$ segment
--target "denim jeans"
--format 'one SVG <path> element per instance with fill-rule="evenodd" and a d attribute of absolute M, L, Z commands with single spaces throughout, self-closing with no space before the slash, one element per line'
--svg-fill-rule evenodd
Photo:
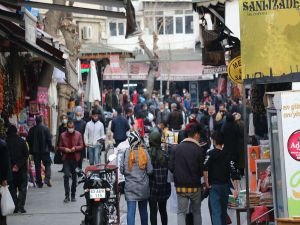
<path fill-rule="evenodd" d="M 186 225 L 186 215 L 188 210 L 189 204 L 189 202 L 191 202 L 193 217 L 194 225 L 202 225 L 201 208 L 201 191 L 193 193 L 177 193 L 178 207 L 178 211 L 177 215 L 178 225 Z"/>
<path fill-rule="evenodd" d="M 227 184 L 221 184 L 219 185 L 212 185 L 209 194 L 209 204 L 211 213 L 212 223 L 214 225 L 226 225 L 226 221 L 227 209 L 229 193 L 229 185 Z"/>
<path fill-rule="evenodd" d="M 127 201 L 127 225 L 135 225 L 136 204 L 138 202 L 138 206 L 140 215 L 141 225 L 148 225 L 148 218 L 147 205 L 148 201 L 147 200 L 143 200 L 143 201 Z"/>
<path fill-rule="evenodd" d="M 95 165 L 100 163 L 101 153 L 101 149 L 102 149 L 100 145 L 92 147 L 88 147 L 88 152 L 90 165 Z"/>

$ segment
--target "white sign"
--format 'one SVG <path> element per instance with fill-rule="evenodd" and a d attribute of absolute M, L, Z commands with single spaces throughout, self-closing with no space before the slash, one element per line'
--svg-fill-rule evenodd
<path fill-rule="evenodd" d="M 300 127 L 299 123 L 300 117 L 300 92 L 284 92 L 281 94 L 282 122 L 283 144 L 286 180 L 287 195 L 288 207 L 288 211 L 289 217 L 300 216 Z"/>
<path fill-rule="evenodd" d="M 27 42 L 33 45 L 36 45 L 36 41 L 37 33 L 36 28 L 37 18 L 32 15 L 26 8 L 25 10 L 24 18 L 25 20 L 25 38 L 26 42 Z"/>

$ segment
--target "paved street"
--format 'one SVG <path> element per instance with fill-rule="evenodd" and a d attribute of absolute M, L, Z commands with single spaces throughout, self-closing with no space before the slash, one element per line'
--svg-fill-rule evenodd
<path fill-rule="evenodd" d="M 20 225 L 24 224 L 37 225 L 79 225 L 83 217 L 80 212 L 80 206 L 84 203 L 84 199 L 78 197 L 82 192 L 82 186 L 77 187 L 77 202 L 73 203 L 65 204 L 63 203 L 64 193 L 62 173 L 57 172 L 61 167 L 61 165 L 53 165 L 52 168 L 52 178 L 53 187 L 51 188 L 45 187 L 41 189 L 35 188 L 29 188 L 27 198 L 26 206 L 27 214 L 19 214 L 8 217 L 8 225 Z M 203 201 L 202 207 L 203 225 L 211 225 L 207 205 L 207 201 Z M 170 200 L 168 207 L 169 215 L 169 225 L 176 225 L 177 221 L 176 214 L 170 212 Z M 121 208 L 126 210 L 125 203 L 123 199 L 121 203 Z M 137 214 L 136 219 L 136 225 L 140 225 L 140 221 Z M 234 214 L 231 217 L 233 220 L 235 216 Z M 237 224 L 234 220 L 232 224 Z"/>

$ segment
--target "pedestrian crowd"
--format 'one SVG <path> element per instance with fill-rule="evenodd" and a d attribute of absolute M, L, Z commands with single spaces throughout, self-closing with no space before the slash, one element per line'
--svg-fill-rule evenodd
<path fill-rule="evenodd" d="M 102 102 L 96 100 L 90 111 L 85 111 L 77 103 L 73 113 L 62 114 L 56 146 L 52 146 L 52 139 L 48 128 L 43 124 L 41 115 L 36 117 L 36 125 L 31 128 L 26 139 L 18 136 L 16 126 L 10 125 L 7 130 L 0 135 L 0 178 L 1 186 L 8 185 L 16 207 L 15 212 L 26 213 L 25 207 L 28 178 L 28 160 L 29 154 L 33 156 L 36 173 L 35 178 L 37 187 L 42 189 L 44 184 L 51 188 L 51 163 L 50 152 L 55 151 L 56 158 L 61 157 L 63 164 L 62 168 L 65 192 L 64 202 L 76 201 L 77 168 L 82 168 L 82 163 L 87 151 L 87 157 L 91 166 L 101 163 L 101 153 L 105 148 L 109 138 L 112 134 L 114 147 L 127 140 L 130 147 L 124 151 L 120 164 L 120 171 L 125 177 L 124 193 L 127 204 L 127 225 L 135 225 L 136 204 L 138 206 L 142 225 L 148 225 L 148 211 L 147 207 L 149 202 L 151 225 L 157 225 L 157 214 L 159 210 L 162 225 L 168 225 L 167 202 L 174 193 L 177 197 L 177 215 L 178 225 L 193 224 L 198 225 L 202 224 L 201 207 L 202 200 L 209 195 L 209 208 L 213 225 L 225 225 L 227 220 L 227 205 L 231 186 L 234 190 L 233 196 L 237 197 L 239 189 L 239 180 L 245 169 L 244 161 L 243 136 L 244 125 L 241 115 L 241 104 L 238 99 L 228 100 L 214 90 L 204 92 L 198 108 L 192 101 L 191 95 L 184 89 L 182 94 L 166 95 L 161 99 L 155 91 L 151 96 L 141 94 L 135 89 L 131 95 L 127 90 L 122 90 L 110 88 L 103 90 Z M 1 225 L 6 225 L 5 217 L 0 216 Z M 43 182 L 41 171 L 42 166 L 45 171 L 45 177 Z M 72 181 L 71 188 L 69 183 L 70 177 Z M 113 114 L 112 118 L 106 115 Z"/>

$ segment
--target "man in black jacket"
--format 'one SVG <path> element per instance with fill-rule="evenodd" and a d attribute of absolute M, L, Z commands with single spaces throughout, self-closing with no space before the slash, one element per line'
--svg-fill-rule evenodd
<path fill-rule="evenodd" d="M 81 133 L 82 138 L 83 140 L 86 124 L 87 123 L 83 120 L 82 116 L 82 113 L 83 112 L 79 111 L 75 113 L 75 120 L 74 122 L 75 130 Z M 86 152 L 84 147 L 81 152 L 81 157 L 78 163 L 78 167 L 81 169 L 82 169 L 82 165 L 83 159 L 86 155 Z"/>
<path fill-rule="evenodd" d="M 52 147 L 51 138 L 50 132 L 48 128 L 42 124 L 42 116 L 37 116 L 36 119 L 36 125 L 29 130 L 29 132 L 27 140 L 29 145 L 30 153 L 33 155 L 34 159 L 35 166 L 36 172 L 36 181 L 39 188 L 42 188 L 43 186 L 41 174 L 41 161 L 42 161 L 45 167 L 45 178 L 44 182 L 48 187 L 52 186 L 50 182 L 51 174 L 51 166 L 50 151 Z"/>
<path fill-rule="evenodd" d="M 184 123 L 184 121 L 183 116 L 181 111 L 179 111 L 176 103 L 172 103 L 171 106 L 171 112 L 168 117 L 167 122 L 169 130 L 177 130 L 175 131 L 181 130 L 182 126 Z"/>
<path fill-rule="evenodd" d="M 128 121 L 122 115 L 122 110 L 119 106 L 117 109 L 118 116 L 117 117 L 113 119 L 111 126 L 111 130 L 114 134 L 113 136 L 115 140 L 115 146 L 116 148 L 119 144 L 127 139 L 127 135 L 126 134 L 128 130 L 129 132 L 130 127 Z"/>
<path fill-rule="evenodd" d="M 201 179 L 203 171 L 204 151 L 199 143 L 200 139 L 201 130 L 201 126 L 198 124 L 192 124 L 187 132 L 188 134 L 188 138 L 184 139 L 176 148 L 174 152 L 173 165 L 170 167 L 174 168 L 174 180 L 177 193 L 178 201 L 178 212 L 177 216 L 178 220 L 178 225 L 186 225 L 185 219 L 188 207 L 189 201 L 191 201 L 192 207 L 193 216 L 194 224 L 201 225 L 202 221 L 201 214 Z"/>
<path fill-rule="evenodd" d="M 7 182 L 9 174 L 9 167 L 10 167 L 8 150 L 6 144 L 2 138 L 4 137 L 0 137 L 0 186 L 7 186 Z M 0 225 L 7 225 L 6 218 L 5 216 L 2 216 L 1 211 L 1 206 L 0 208 Z M 0 195 L 0 202 L 1 200 L 1 193 Z"/>
<path fill-rule="evenodd" d="M 10 155 L 11 168 L 12 174 L 12 180 L 9 184 L 9 189 L 15 204 L 15 213 L 19 212 L 26 213 L 24 207 L 26 199 L 28 178 L 27 180 L 27 162 L 29 154 L 27 145 L 25 141 L 21 137 L 17 135 L 17 129 L 13 124 L 8 128 L 7 135 L 8 135 L 6 141 L 7 145 Z"/>

